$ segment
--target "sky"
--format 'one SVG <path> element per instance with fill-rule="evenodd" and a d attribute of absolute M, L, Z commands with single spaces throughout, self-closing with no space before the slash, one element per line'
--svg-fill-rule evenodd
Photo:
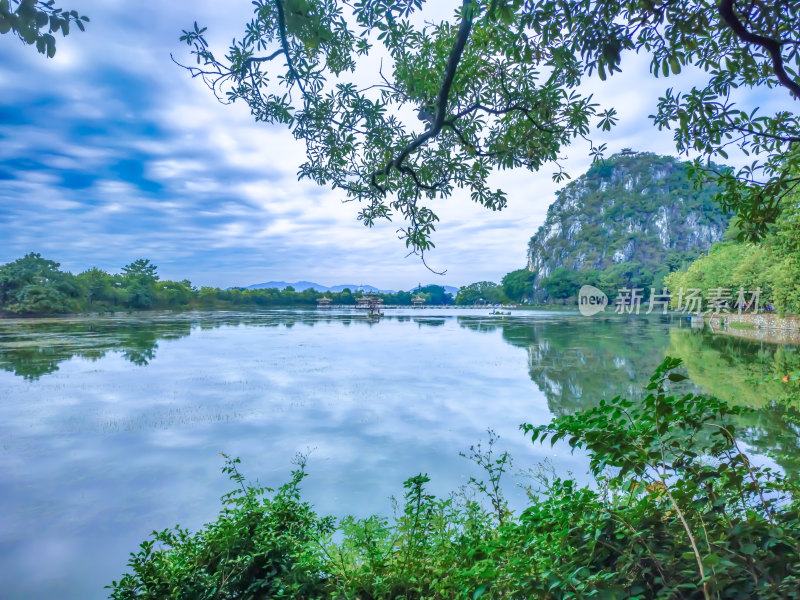
<path fill-rule="evenodd" d="M 525 266 L 528 240 L 542 223 L 560 185 L 552 182 L 553 167 L 534 173 L 522 170 L 498 172 L 491 179 L 508 194 L 508 208 L 498 213 L 475 206 L 463 192 L 431 206 L 442 219 L 433 240 L 437 247 L 426 256 L 431 268 L 447 271 L 442 277 L 431 272 L 398 239 L 392 222 L 367 229 L 356 220 L 357 206 L 343 201 L 344 194 L 296 178 L 305 150 L 284 128 L 254 122 L 245 105 L 221 106 L 204 86 L 171 61 L 169 53 L 186 60 L 189 50 L 177 37 L 195 21 L 208 26 L 212 48 L 222 54 L 232 38 L 240 36 L 253 8 L 249 0 L 172 0 L 168 2 L 108 0 L 70 0 L 67 6 L 92 17 L 86 32 L 58 38 L 56 58 L 47 59 L 11 35 L 0 36 L 0 264 L 36 251 L 75 273 L 95 266 L 113 273 L 139 257 L 155 262 L 163 279 L 189 279 L 196 285 L 237 286 L 269 281 L 311 280 L 324 285 L 367 284 L 393 289 L 409 289 L 420 283 L 459 286 L 482 280 L 499 281 L 506 272 Z M 666 86 L 686 87 L 701 76 L 690 72 L 669 81 L 649 76 L 646 56 L 629 56 L 623 63 L 623 73 L 605 82 L 590 81 L 587 88 L 602 105 L 616 107 L 621 123 L 609 134 L 594 136 L 595 143 L 607 142 L 610 154 L 623 148 L 675 155 L 671 132 L 656 130 L 648 117 Z M 564 163 L 574 179 L 590 164 L 586 144 L 567 148 Z M 363 65 L 357 76 L 368 82 L 377 75 L 374 62 Z M 451 3 L 436 2 L 433 12 L 446 17 Z M 757 103 L 763 99 L 752 94 L 746 100 Z"/>

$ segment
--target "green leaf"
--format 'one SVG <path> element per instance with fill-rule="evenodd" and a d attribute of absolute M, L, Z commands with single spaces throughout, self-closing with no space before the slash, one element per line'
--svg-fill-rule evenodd
<path fill-rule="evenodd" d="M 754 545 L 756 544 L 748 543 L 747 543 L 742 545 L 740 549 L 741 553 L 742 553 L 746 555 L 751 555 L 755 553 L 757 549 L 758 548 Z"/>
<path fill-rule="evenodd" d="M 47 54 L 48 58 L 54 58 L 56 51 L 56 47 L 55 38 L 49 34 L 45 34 L 43 37 L 45 41 L 47 50 Z"/>

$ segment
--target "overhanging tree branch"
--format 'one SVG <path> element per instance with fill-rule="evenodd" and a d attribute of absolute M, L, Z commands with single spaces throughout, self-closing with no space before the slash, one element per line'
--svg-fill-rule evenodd
<path fill-rule="evenodd" d="M 437 111 L 432 126 L 401 150 L 395 158 L 389 161 L 383 170 L 373 173 L 370 179 L 373 186 L 385 193 L 385 189 L 377 184 L 377 176 L 384 175 L 389 175 L 393 168 L 402 171 L 403 163 L 411 153 L 432 139 L 439 135 L 445 123 L 450 92 L 458 66 L 470 35 L 473 21 L 473 5 L 472 0 L 463 0 L 461 21 L 454 45 L 447 60 L 443 80 L 437 98 Z"/>
<path fill-rule="evenodd" d="M 292 77 L 295 81 L 300 89 L 305 99 L 309 100 L 301 79 L 293 63 L 290 52 L 286 30 L 285 15 L 283 5 L 283 0 L 275 0 L 275 4 L 277 9 L 279 34 L 282 50 L 285 55 L 288 68 Z"/>
<path fill-rule="evenodd" d="M 254 63 L 268 62 L 276 58 L 282 54 L 285 54 L 286 50 L 282 48 L 265 57 L 251 57 L 245 60 L 242 65 L 242 73 L 244 74 L 250 66 Z"/>
<path fill-rule="evenodd" d="M 436 218 L 422 200 L 450 196 L 457 188 L 468 190 L 473 201 L 496 211 L 507 204 L 504 192 L 487 185 L 492 170 L 524 167 L 535 172 L 548 162 L 559 166 L 554 181 L 565 179 L 558 153 L 574 141 L 588 140 L 592 157 L 598 157 L 604 147 L 589 140 L 593 124 L 608 132 L 618 119 L 613 108 L 600 112 L 590 97 L 578 90 L 581 79 L 595 69 L 618 71 L 622 51 L 645 51 L 651 55 L 653 71 L 668 77 L 691 65 L 712 72 L 707 84 L 680 96 L 668 90 L 653 118 L 658 128 L 674 129 L 678 151 L 724 156 L 729 144 L 770 158 L 759 162 L 771 188 L 762 190 L 739 180 L 729 181 L 725 206 L 760 219 L 765 198 L 783 193 L 785 177 L 776 174 L 779 169 L 797 170 L 798 129 L 796 111 L 780 111 L 766 118 L 758 110 L 736 110 L 729 98 L 731 89 L 743 87 L 784 87 L 800 97 L 796 33 L 800 4 L 797 0 L 658 0 L 644 3 L 615 0 L 505 2 L 462 0 L 453 19 L 417 27 L 405 16 L 422 5 L 421 0 L 351 2 L 339 0 L 257 0 L 255 15 L 241 41 L 234 41 L 224 61 L 214 58 L 197 26 L 182 37 L 192 48 L 200 67 L 189 72 L 204 79 L 227 103 L 243 98 L 258 122 L 283 124 L 306 145 L 306 162 L 300 166 L 299 176 L 346 191 L 347 199 L 363 203 L 358 218 L 367 226 L 396 214 L 410 224 L 405 241 L 417 251 L 429 249 Z M 377 42 L 392 58 L 391 74 L 382 64 L 374 81 L 359 86 L 345 77 Z M 404 109 L 418 108 L 424 129 L 405 121 Z M 304 93 L 300 107 L 292 102 L 295 84 Z"/>
<path fill-rule="evenodd" d="M 785 70 L 783 57 L 781 53 L 781 45 L 777 40 L 754 33 L 747 29 L 734 12 L 734 0 L 722 0 L 718 7 L 719 14 L 725 22 L 740 39 L 748 43 L 757 45 L 764 49 L 770 56 L 775 74 L 779 82 L 793 93 L 796 99 L 800 99 L 800 84 L 792 79 Z"/>

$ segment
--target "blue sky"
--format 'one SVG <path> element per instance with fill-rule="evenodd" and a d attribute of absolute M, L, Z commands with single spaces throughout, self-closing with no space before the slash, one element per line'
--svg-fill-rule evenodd
<path fill-rule="evenodd" d="M 244 106 L 226 107 L 170 60 L 170 52 L 183 59 L 187 53 L 177 36 L 195 20 L 209 26 L 211 43 L 223 51 L 232 37 L 239 36 L 252 8 L 249 0 L 144 2 L 134 4 L 120 0 L 72 0 L 68 6 L 92 17 L 86 32 L 59 39 L 57 56 L 49 61 L 8 34 L 0 40 L 0 264 L 36 250 L 74 273 L 95 266 L 114 272 L 133 260 L 144 256 L 157 264 L 163 278 L 190 279 L 197 285 L 238 286 L 270 280 L 311 280 L 324 284 L 365 283 L 398 289 L 429 282 L 457 286 L 484 279 L 498 281 L 506 272 L 524 265 L 527 241 L 540 225 L 558 187 L 550 178 L 552 169 L 498 173 L 493 178 L 509 195 L 509 209 L 497 214 L 477 207 L 463 194 L 434 205 L 442 220 L 428 264 L 448 272 L 443 278 L 430 273 L 398 240 L 392 223 L 366 229 L 356 221 L 356 206 L 342 203 L 341 194 L 295 177 L 304 149 L 284 130 L 254 123 Z M 657 132 L 648 119 L 659 93 L 669 85 L 685 85 L 694 75 L 667 82 L 649 77 L 646 58 L 633 56 L 623 63 L 624 75 L 590 85 L 599 102 L 617 107 L 621 125 L 603 139 L 613 153 L 624 147 L 675 154 L 670 132 Z M 568 149 L 565 163 L 574 177 L 589 165 L 585 146 Z"/>

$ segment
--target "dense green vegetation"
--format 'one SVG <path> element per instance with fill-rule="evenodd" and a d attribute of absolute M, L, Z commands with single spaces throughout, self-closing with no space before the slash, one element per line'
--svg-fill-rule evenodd
<path fill-rule="evenodd" d="M 715 295 L 713 290 L 726 290 L 735 301 L 740 288 L 748 292 L 745 297 L 749 301 L 751 292 L 757 289 L 761 290 L 760 306 L 772 304 L 779 313 L 800 313 L 800 194 L 791 194 L 783 198 L 779 219 L 760 243 L 726 242 L 714 244 L 707 256 L 701 257 L 686 268 L 672 274 L 666 278 L 666 284 L 673 294 L 672 304 L 677 307 L 680 301 L 678 290 L 699 289 L 706 303 Z"/>
<path fill-rule="evenodd" d="M 503 291 L 507 298 L 515 302 L 522 302 L 532 297 L 532 285 L 535 278 L 535 273 L 526 268 L 510 271 L 502 278 L 501 283 Z"/>
<path fill-rule="evenodd" d="M 479 305 L 503 303 L 510 301 L 504 291 L 504 287 L 493 282 L 486 281 L 482 281 L 463 286 L 459 289 L 455 301 L 456 305 Z"/>
<path fill-rule="evenodd" d="M 606 269 L 589 269 L 577 271 L 558 266 L 548 277 L 542 278 L 540 285 L 549 301 L 574 301 L 581 286 L 592 285 L 602 290 L 610 298 L 614 298 L 622 288 L 642 290 L 643 299 L 649 299 L 652 291 L 660 295 L 665 285 L 665 279 L 669 274 L 690 263 L 689 253 L 670 253 L 666 260 L 657 268 L 644 267 L 641 263 L 620 263 Z"/>
<path fill-rule="evenodd" d="M 476 282 L 460 288 L 455 299 L 455 303 L 460 306 L 491 304 L 522 303 L 532 298 L 533 289 L 532 284 L 536 274 L 523 267 L 505 275 L 499 285 L 493 282 L 486 281 Z"/>
<path fill-rule="evenodd" d="M 292 288 L 243 289 L 237 288 L 225 290 L 209 287 L 196 288 L 188 281 L 161 281 L 157 273 L 157 267 L 144 258 L 123 267 L 120 274 L 110 274 L 95 268 L 76 275 L 59 270 L 59 264 L 43 258 L 39 254 L 31 253 L 22 258 L 0 267 L 0 314 L 31 315 L 48 315 L 111 311 L 167 309 L 171 310 L 257 308 L 281 306 L 315 307 L 323 294 L 312 289 L 297 292 Z M 411 305 L 412 297 L 419 296 L 425 299 L 427 305 L 453 304 L 453 297 L 442 286 L 430 285 L 408 292 L 401 291 L 393 294 L 379 294 L 386 304 Z M 325 292 L 335 305 L 354 305 L 362 292 L 346 288 L 341 292 Z"/>
<path fill-rule="evenodd" d="M 708 250 L 713 242 L 722 240 L 729 221 L 714 198 L 714 186 L 695 189 L 688 176 L 688 165 L 673 158 L 644 153 L 627 152 L 616 155 L 602 163 L 594 165 L 584 174 L 558 192 L 556 199 L 549 208 L 545 222 L 530 240 L 528 251 L 528 269 L 536 274 L 532 294 L 537 301 L 565 301 L 576 296 L 581 285 L 593 285 L 601 289 L 611 298 L 622 288 L 640 288 L 648 298 L 652 287 L 660 293 L 666 276 Z"/>
<path fill-rule="evenodd" d="M 521 426 L 534 442 L 562 440 L 588 453 L 595 484 L 583 486 L 573 479 L 540 472 L 539 485 L 530 486 L 528 506 L 520 513 L 512 512 L 502 494 L 502 475 L 512 467 L 509 455 L 496 452 L 492 436 L 487 448 L 473 447 L 468 456 L 485 469 L 484 479 L 471 481 L 471 489 L 442 500 L 426 492 L 427 475 L 419 474 L 406 481 L 404 498 L 393 517 L 346 518 L 339 521 L 318 514 L 301 498 L 300 485 L 306 475 L 302 458 L 290 481 L 275 491 L 248 483 L 238 468 L 238 459 L 227 459 L 224 469 L 237 487 L 224 497 L 220 516 L 195 533 L 178 527 L 154 533 L 129 560 L 129 572 L 111 585 L 113 599 L 310 598 L 555 598 L 796 598 L 800 589 L 800 489 L 795 481 L 748 461 L 737 442 L 735 421 L 747 410 L 704 396 L 672 391 L 684 377 L 676 369 L 681 361 L 668 358 L 657 368 L 638 403 L 616 397 L 576 414 L 557 417 L 548 426 Z"/>

